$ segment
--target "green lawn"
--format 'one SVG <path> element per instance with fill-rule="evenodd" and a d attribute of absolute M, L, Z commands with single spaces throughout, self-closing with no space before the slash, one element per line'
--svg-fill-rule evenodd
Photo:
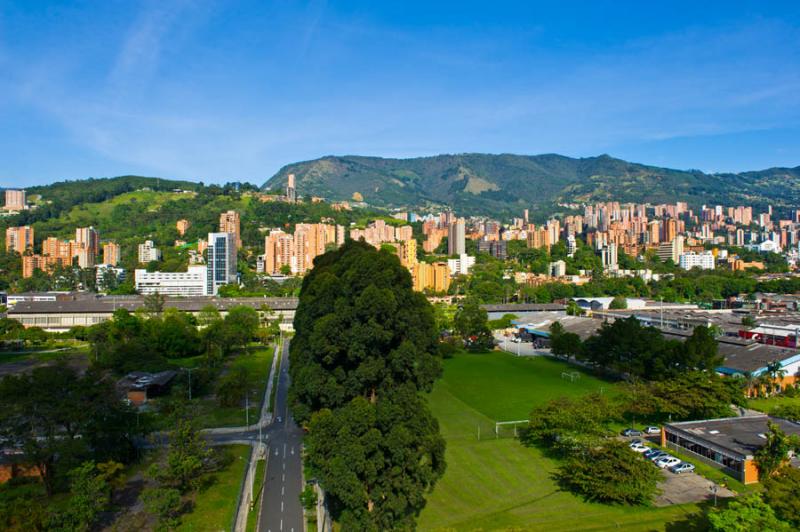
<path fill-rule="evenodd" d="M 230 529 L 235 510 L 237 498 L 245 471 L 247 458 L 250 452 L 250 447 L 246 445 L 232 445 L 224 448 L 224 452 L 228 453 L 233 459 L 227 467 L 220 471 L 210 474 L 210 484 L 196 495 L 192 512 L 181 516 L 181 523 L 177 530 L 188 532 L 208 531 L 213 532 Z"/>
<path fill-rule="evenodd" d="M 250 377 L 251 389 L 249 396 L 249 423 L 253 424 L 257 421 L 266 387 L 272 362 L 273 346 L 250 350 L 244 353 L 237 354 L 230 364 L 230 369 L 244 368 Z M 196 401 L 199 408 L 197 419 L 200 427 L 205 428 L 213 427 L 244 426 L 247 420 L 244 405 L 236 407 L 220 407 L 215 398 L 204 398 Z"/>
<path fill-rule="evenodd" d="M 259 460 L 256 465 L 256 469 L 254 483 L 253 492 L 254 502 L 248 516 L 246 530 L 249 532 L 256 530 L 260 500 L 261 492 L 265 476 L 266 460 Z"/>
<path fill-rule="evenodd" d="M 785 405 L 788 406 L 796 406 L 800 405 L 800 396 L 796 397 L 788 397 L 777 395 L 772 397 L 766 398 L 752 399 L 748 400 L 748 407 L 757 410 L 768 413 L 777 406 Z"/>
<path fill-rule="evenodd" d="M 453 394 L 466 403 L 496 421 L 527 419 L 532 407 L 545 403 L 549 399 L 561 396 L 579 396 L 594 392 L 613 393 L 614 385 L 580 370 L 576 367 L 548 357 L 516 357 L 503 352 L 494 351 L 481 354 L 462 354 L 446 361 L 445 382 L 449 383 Z M 577 372 L 581 375 L 573 382 L 561 376 L 563 372 Z"/>
<path fill-rule="evenodd" d="M 575 384 L 561 378 L 561 371 L 576 371 L 573 367 L 549 358 L 521 359 L 502 352 L 480 355 L 460 355 L 445 361 L 444 377 L 435 386 L 428 401 L 447 441 L 447 471 L 428 498 L 428 503 L 418 522 L 419 528 L 425 530 L 527 529 L 540 530 L 664 530 L 669 522 L 675 524 L 699 511 L 696 505 L 675 506 L 661 509 L 638 507 L 624 507 L 587 503 L 569 493 L 560 491 L 549 476 L 558 464 L 537 449 L 525 448 L 512 438 L 477 438 L 477 426 L 492 426 L 495 419 L 524 419 L 532 406 L 562 395 L 577 395 L 602 388 L 610 390 L 614 385 L 584 374 Z"/>

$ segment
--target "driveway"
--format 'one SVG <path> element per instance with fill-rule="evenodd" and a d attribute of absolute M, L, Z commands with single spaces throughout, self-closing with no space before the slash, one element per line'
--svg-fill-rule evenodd
<path fill-rule="evenodd" d="M 714 495 L 712 489 L 713 485 L 717 487 L 717 498 L 735 497 L 734 493 L 728 489 L 722 487 L 695 473 L 674 474 L 666 470 L 660 470 L 664 480 L 658 484 L 662 493 L 655 498 L 654 505 L 658 507 L 695 502 L 713 499 Z"/>

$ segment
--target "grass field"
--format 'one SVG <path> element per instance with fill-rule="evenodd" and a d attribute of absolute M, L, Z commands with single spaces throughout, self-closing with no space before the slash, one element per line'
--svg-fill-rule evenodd
<path fill-rule="evenodd" d="M 236 445 L 224 447 L 224 452 L 228 453 L 233 459 L 227 467 L 210 475 L 211 483 L 197 494 L 192 512 L 181 516 L 181 523 L 177 530 L 186 532 L 217 531 L 230 529 L 235 509 L 237 497 L 245 470 L 247 458 L 250 452 L 250 447 L 246 445 Z"/>
<path fill-rule="evenodd" d="M 800 405 L 800 397 L 786 397 L 779 395 L 767 398 L 752 399 L 748 400 L 748 407 L 757 410 L 768 413 L 774 408 L 778 406 L 796 406 Z"/>
<path fill-rule="evenodd" d="M 230 369 L 244 368 L 249 376 L 251 387 L 249 398 L 249 420 L 251 424 L 257 421 L 265 391 L 272 361 L 273 346 L 265 348 L 251 350 L 245 353 L 237 354 L 230 364 Z M 205 428 L 213 427 L 244 426 L 247 420 L 244 407 L 220 407 L 215 398 L 205 398 L 198 401 L 199 410 L 197 419 L 200 427 Z"/>
<path fill-rule="evenodd" d="M 562 371 L 575 371 L 575 367 L 547 358 L 520 359 L 504 353 L 495 352 L 487 354 L 462 354 L 445 361 L 444 377 L 435 386 L 428 401 L 447 441 L 447 471 L 428 498 L 428 503 L 418 522 L 419 528 L 425 530 L 489 530 L 502 529 L 563 531 L 570 530 L 664 530 L 668 523 L 676 524 L 699 511 L 696 505 L 675 506 L 662 509 L 612 506 L 588 503 L 568 493 L 560 491 L 549 476 L 558 464 L 537 449 L 527 448 L 510 438 L 477 440 L 476 427 L 490 425 L 497 419 L 524 419 L 533 406 L 562 395 L 579 395 L 602 388 L 613 394 L 613 385 L 584 373 L 575 384 L 561 378 Z"/>

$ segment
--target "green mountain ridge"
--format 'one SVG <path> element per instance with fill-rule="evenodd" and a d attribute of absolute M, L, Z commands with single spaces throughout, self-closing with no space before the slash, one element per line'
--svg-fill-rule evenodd
<path fill-rule="evenodd" d="M 334 200 L 348 200 L 358 191 L 369 204 L 392 208 L 411 208 L 448 206 L 465 213 L 499 214 L 520 213 L 523 208 L 553 209 L 556 203 L 603 201 L 666 203 L 686 201 L 693 205 L 710 204 L 764 206 L 769 203 L 778 208 L 788 208 L 800 204 L 800 168 L 774 168 L 758 171 L 710 174 L 697 170 L 677 170 L 629 162 L 606 155 L 584 158 L 572 158 L 556 154 L 528 155 L 470 153 L 403 159 L 357 156 L 326 156 L 318 159 L 290 164 L 284 167 L 263 185 L 264 190 L 285 187 L 288 174 L 295 173 L 297 193 L 307 196 L 319 196 Z"/>

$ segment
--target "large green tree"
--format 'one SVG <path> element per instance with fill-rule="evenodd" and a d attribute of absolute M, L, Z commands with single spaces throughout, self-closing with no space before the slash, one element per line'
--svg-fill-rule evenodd
<path fill-rule="evenodd" d="M 441 371 L 433 309 L 422 294 L 413 292 L 410 275 L 394 255 L 359 242 L 350 242 L 315 259 L 315 269 L 305 278 L 295 319 L 296 336 L 291 344 L 291 403 L 296 418 L 308 425 L 308 465 L 329 495 L 332 513 L 345 530 L 413 529 L 416 517 L 425 504 L 424 496 L 444 471 L 444 443 L 437 424 L 418 393 L 429 388 Z"/>
<path fill-rule="evenodd" d="M 755 494 L 731 502 L 725 509 L 713 509 L 709 514 L 710 530 L 716 532 L 750 532 L 754 531 L 789 532 L 793 528 L 786 522 L 779 520 L 770 506 L 763 501 L 759 495 Z"/>
<path fill-rule="evenodd" d="M 332 411 L 326 408 L 313 416 L 310 426 L 310 434 L 307 440 L 309 464 L 325 488 L 331 509 L 344 530 L 410 530 L 414 528 L 414 520 L 425 504 L 424 495 L 444 472 L 444 440 L 439 434 L 438 424 L 412 386 L 406 386 L 396 391 L 382 394 L 374 404 L 362 397 L 357 397 L 343 407 Z"/>
<path fill-rule="evenodd" d="M 774 475 L 762 480 L 765 501 L 772 507 L 779 518 L 792 524 L 796 529 L 800 529 L 800 469 L 785 464 Z"/>
<path fill-rule="evenodd" d="M 437 337 L 432 308 L 423 295 L 412 290 L 410 273 L 399 262 L 395 255 L 380 251 L 362 242 L 350 241 L 338 250 L 329 252 L 315 259 L 315 268 L 305 278 L 294 323 L 296 333 L 290 347 L 292 384 L 290 398 L 295 418 L 306 423 L 314 411 L 342 406 L 358 395 L 374 400 L 380 391 L 405 383 L 410 383 L 420 390 L 429 390 L 433 382 L 441 374 L 441 361 L 437 354 Z"/>
<path fill-rule="evenodd" d="M 600 445 L 587 448 L 581 453 L 573 455 L 561 466 L 555 476 L 560 485 L 564 488 L 580 495 L 587 500 L 608 503 L 639 505 L 648 504 L 656 491 L 657 484 L 661 477 L 659 471 L 635 453 L 631 452 L 626 442 L 607 440 Z"/>

